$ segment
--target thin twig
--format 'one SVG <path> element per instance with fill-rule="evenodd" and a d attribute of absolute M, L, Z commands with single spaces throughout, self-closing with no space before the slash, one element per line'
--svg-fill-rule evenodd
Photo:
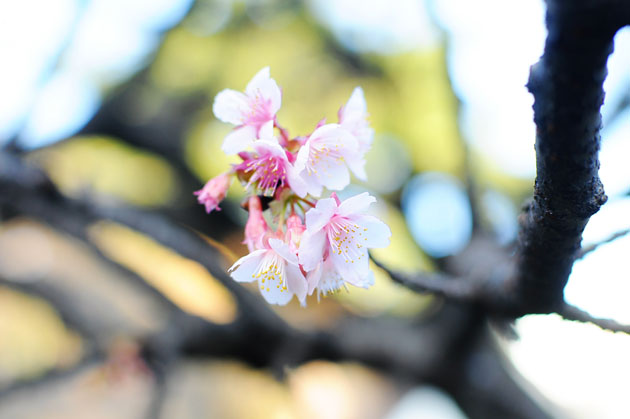
<path fill-rule="evenodd" d="M 583 246 L 575 260 L 583 259 L 585 256 L 594 251 L 601 246 L 605 244 L 609 243 L 630 233 L 630 229 L 626 229 L 617 232 L 606 238 L 596 243 L 587 246 Z"/>
<path fill-rule="evenodd" d="M 630 334 L 630 325 L 624 325 L 612 319 L 601 318 L 595 317 L 583 310 L 575 306 L 565 303 L 561 309 L 557 313 L 565 319 L 568 320 L 586 323 L 591 323 L 605 330 Z"/>
<path fill-rule="evenodd" d="M 480 292 L 480 283 L 470 278 L 466 278 L 452 277 L 448 275 L 436 273 L 424 273 L 408 274 L 397 271 L 391 270 L 377 260 L 370 254 L 370 257 L 374 264 L 386 272 L 393 281 L 413 291 L 420 293 L 428 293 L 438 295 L 456 301 L 472 301 L 478 299 Z"/>

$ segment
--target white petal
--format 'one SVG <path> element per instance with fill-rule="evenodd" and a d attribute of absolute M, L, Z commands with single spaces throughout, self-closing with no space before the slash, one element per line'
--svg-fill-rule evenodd
<path fill-rule="evenodd" d="M 298 172 L 305 170 L 309 155 L 310 151 L 310 143 L 308 142 L 302 146 L 299 150 L 294 164 L 295 167 Z"/>
<path fill-rule="evenodd" d="M 343 109 L 342 116 L 344 120 L 349 117 L 356 116 L 365 117 L 367 112 L 367 105 L 365 100 L 363 91 L 361 87 L 356 87 L 353 92 L 351 96 L 346 104 Z"/>
<path fill-rule="evenodd" d="M 351 261 L 346 260 L 343 255 L 340 255 L 336 253 L 331 253 L 330 258 L 332 263 L 340 275 L 342 276 L 343 280 L 355 286 L 364 287 L 365 278 L 367 278 L 369 274 L 369 258 L 366 251 L 362 249 L 360 260 L 358 257 Z"/>
<path fill-rule="evenodd" d="M 213 106 L 213 112 L 216 117 L 222 121 L 236 125 L 240 125 L 244 122 L 244 117 L 250 110 L 249 101 L 246 95 L 240 92 L 230 89 L 225 89 L 216 95 Z"/>
<path fill-rule="evenodd" d="M 253 252 L 237 260 L 229 270 L 231 277 L 238 282 L 251 282 L 255 280 L 255 275 L 260 265 L 265 253 L 269 250 L 261 249 Z"/>
<path fill-rule="evenodd" d="M 225 138 L 221 149 L 227 154 L 236 154 L 243 151 L 253 143 L 256 138 L 256 130 L 254 127 L 246 125 L 235 129 L 229 134 Z"/>
<path fill-rule="evenodd" d="M 309 191 L 309 188 L 305 180 L 297 171 L 293 165 L 287 164 L 286 171 L 287 169 L 287 179 L 290 187 L 297 196 L 301 198 L 305 197 Z"/>
<path fill-rule="evenodd" d="M 259 287 L 261 294 L 266 301 L 271 304 L 286 305 L 291 299 L 293 295 L 290 291 L 283 289 L 284 283 L 275 278 L 273 279 L 268 279 L 263 283 L 259 279 Z M 286 270 L 285 273 L 286 276 Z"/>
<path fill-rule="evenodd" d="M 330 220 L 337 211 L 337 204 L 333 198 L 326 198 L 318 200 L 315 207 L 306 212 L 305 219 L 306 229 L 314 234 L 323 228 Z"/>
<path fill-rule="evenodd" d="M 316 268 L 317 266 L 323 259 L 326 243 L 326 233 L 323 229 L 313 233 L 307 229 L 303 234 L 300 243 L 300 247 L 298 253 L 299 261 L 305 271 L 310 271 Z"/>
<path fill-rule="evenodd" d="M 341 162 L 333 161 L 329 159 L 321 159 L 314 167 L 316 172 L 310 175 L 311 178 L 316 178 L 319 183 L 330 190 L 341 190 L 350 184 L 350 175 L 347 166 Z"/>
<path fill-rule="evenodd" d="M 268 241 L 270 246 L 273 250 L 290 264 L 297 266 L 298 264 L 298 260 L 297 256 L 291 251 L 288 245 L 281 240 L 272 238 Z"/>
<path fill-rule="evenodd" d="M 306 279 L 308 284 L 308 295 L 312 295 L 313 292 L 319 283 L 322 276 L 322 267 L 323 263 L 319 263 L 315 269 L 307 273 Z"/>
<path fill-rule="evenodd" d="M 266 139 L 274 141 L 277 143 L 278 142 L 276 138 L 275 138 L 273 134 L 274 122 L 273 120 L 269 120 L 260 127 L 258 134 L 258 138 L 262 139 Z"/>
<path fill-rule="evenodd" d="M 274 137 L 271 138 L 254 141 L 252 145 L 254 149 L 259 155 L 270 154 L 274 156 L 282 158 L 288 162 L 284 149 L 282 148 Z"/>
<path fill-rule="evenodd" d="M 270 100 L 271 104 L 271 111 L 275 114 L 280 109 L 281 103 L 281 90 L 275 81 L 275 80 L 270 77 L 269 67 L 265 67 L 258 72 L 247 85 L 246 90 L 247 95 L 252 98 L 258 95 L 266 100 Z"/>
<path fill-rule="evenodd" d="M 301 176 L 304 181 L 306 185 L 306 189 L 308 194 L 312 195 L 314 197 L 319 197 L 322 195 L 323 187 L 317 178 L 317 177 L 310 175 L 305 171 L 301 171 Z"/>
<path fill-rule="evenodd" d="M 345 160 L 347 164 L 350 169 L 359 180 L 366 181 L 367 177 L 365 170 L 365 165 L 366 163 L 363 157 L 363 153 L 358 153 L 345 156 Z"/>
<path fill-rule="evenodd" d="M 292 265 L 286 265 L 286 282 L 288 291 L 296 295 L 301 304 L 304 306 L 308 287 L 307 282 L 299 267 Z"/>
<path fill-rule="evenodd" d="M 368 215 L 357 215 L 351 219 L 358 225 L 360 234 L 359 239 L 360 244 L 368 248 L 378 248 L 387 247 L 390 243 L 391 231 L 387 225 L 375 217 Z"/>
<path fill-rule="evenodd" d="M 365 212 L 372 203 L 376 202 L 376 198 L 372 196 L 367 192 L 359 194 L 345 200 L 339 205 L 338 214 L 343 216 L 347 216 L 359 213 Z"/>

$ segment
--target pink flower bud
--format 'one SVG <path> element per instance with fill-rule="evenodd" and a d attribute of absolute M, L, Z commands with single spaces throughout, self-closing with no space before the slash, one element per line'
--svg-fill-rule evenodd
<path fill-rule="evenodd" d="M 194 192 L 197 197 L 199 203 L 205 205 L 206 212 L 209 213 L 214 210 L 220 211 L 219 204 L 225 197 L 231 181 L 231 174 L 225 173 L 209 180 L 202 189 Z"/>
<path fill-rule="evenodd" d="M 268 231 L 268 226 L 263 216 L 262 205 L 259 197 L 257 196 L 250 197 L 248 202 L 249 216 L 245 229 L 245 239 L 243 243 L 246 244 L 250 252 L 264 247 L 263 239 Z"/>
<path fill-rule="evenodd" d="M 302 235 L 306 228 L 303 224 L 301 218 L 297 214 L 293 214 L 288 217 L 286 224 L 287 226 L 286 239 L 291 250 L 297 253 Z"/>

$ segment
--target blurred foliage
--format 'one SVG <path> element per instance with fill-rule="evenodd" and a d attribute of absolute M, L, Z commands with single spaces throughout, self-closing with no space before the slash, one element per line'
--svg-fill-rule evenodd
<path fill-rule="evenodd" d="M 51 177 L 64 193 L 73 196 L 89 191 L 123 200 L 135 205 L 148 205 L 153 206 L 167 204 L 176 194 L 176 181 L 174 171 L 163 158 L 141 151 L 112 138 L 91 136 L 93 137 L 78 137 L 38 152 L 33 153 L 32 157 L 47 170 Z"/>
<path fill-rule="evenodd" d="M 4 287 L 0 287 L 0 390 L 4 384 L 16 379 L 33 378 L 45 371 L 54 368 L 62 368 L 76 362 L 82 355 L 81 339 L 73 332 L 68 330 L 53 308 L 43 300 L 31 297 Z"/>
<path fill-rule="evenodd" d="M 117 224 L 109 222 L 100 222 L 90 228 L 88 235 L 107 256 L 137 273 L 186 311 L 216 323 L 223 324 L 232 322 L 236 316 L 236 304 L 231 294 L 197 262 L 186 259 L 144 235 Z"/>
<path fill-rule="evenodd" d="M 189 362 L 176 371 L 172 379 L 178 383 L 178 389 L 165 402 L 164 417 L 198 418 L 203 411 L 203 417 L 232 419 L 251 418 L 254 411 L 256 417 L 290 419 L 294 418 L 323 419 L 365 419 L 382 417 L 388 405 L 395 399 L 395 388 L 380 375 L 360 366 L 352 364 L 337 364 L 326 362 L 312 362 L 289 371 L 286 382 L 282 383 L 276 380 L 267 372 L 252 369 L 235 362 Z"/>

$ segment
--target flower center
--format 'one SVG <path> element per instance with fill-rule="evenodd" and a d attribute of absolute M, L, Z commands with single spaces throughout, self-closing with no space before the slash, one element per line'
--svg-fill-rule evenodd
<path fill-rule="evenodd" d="M 248 183 L 247 187 L 256 184 L 260 192 L 265 196 L 270 197 L 274 195 L 275 191 L 278 186 L 284 186 L 286 181 L 286 172 L 285 163 L 281 158 L 270 155 L 267 155 L 253 159 L 248 162 L 244 171 L 253 173 Z"/>
<path fill-rule="evenodd" d="M 274 252 L 270 251 L 271 255 L 264 258 L 256 271 L 251 277 L 258 280 L 261 290 L 269 292 L 274 287 L 278 289 L 282 292 L 287 291 L 287 287 L 285 281 L 285 262 Z"/>
<path fill-rule="evenodd" d="M 351 263 L 362 258 L 365 253 L 363 246 L 360 242 L 368 239 L 363 237 L 363 232 L 368 230 L 365 228 L 360 228 L 356 223 L 352 223 L 347 217 L 335 216 L 328 225 L 327 232 L 328 239 L 333 253 L 342 256 L 346 263 Z"/>

